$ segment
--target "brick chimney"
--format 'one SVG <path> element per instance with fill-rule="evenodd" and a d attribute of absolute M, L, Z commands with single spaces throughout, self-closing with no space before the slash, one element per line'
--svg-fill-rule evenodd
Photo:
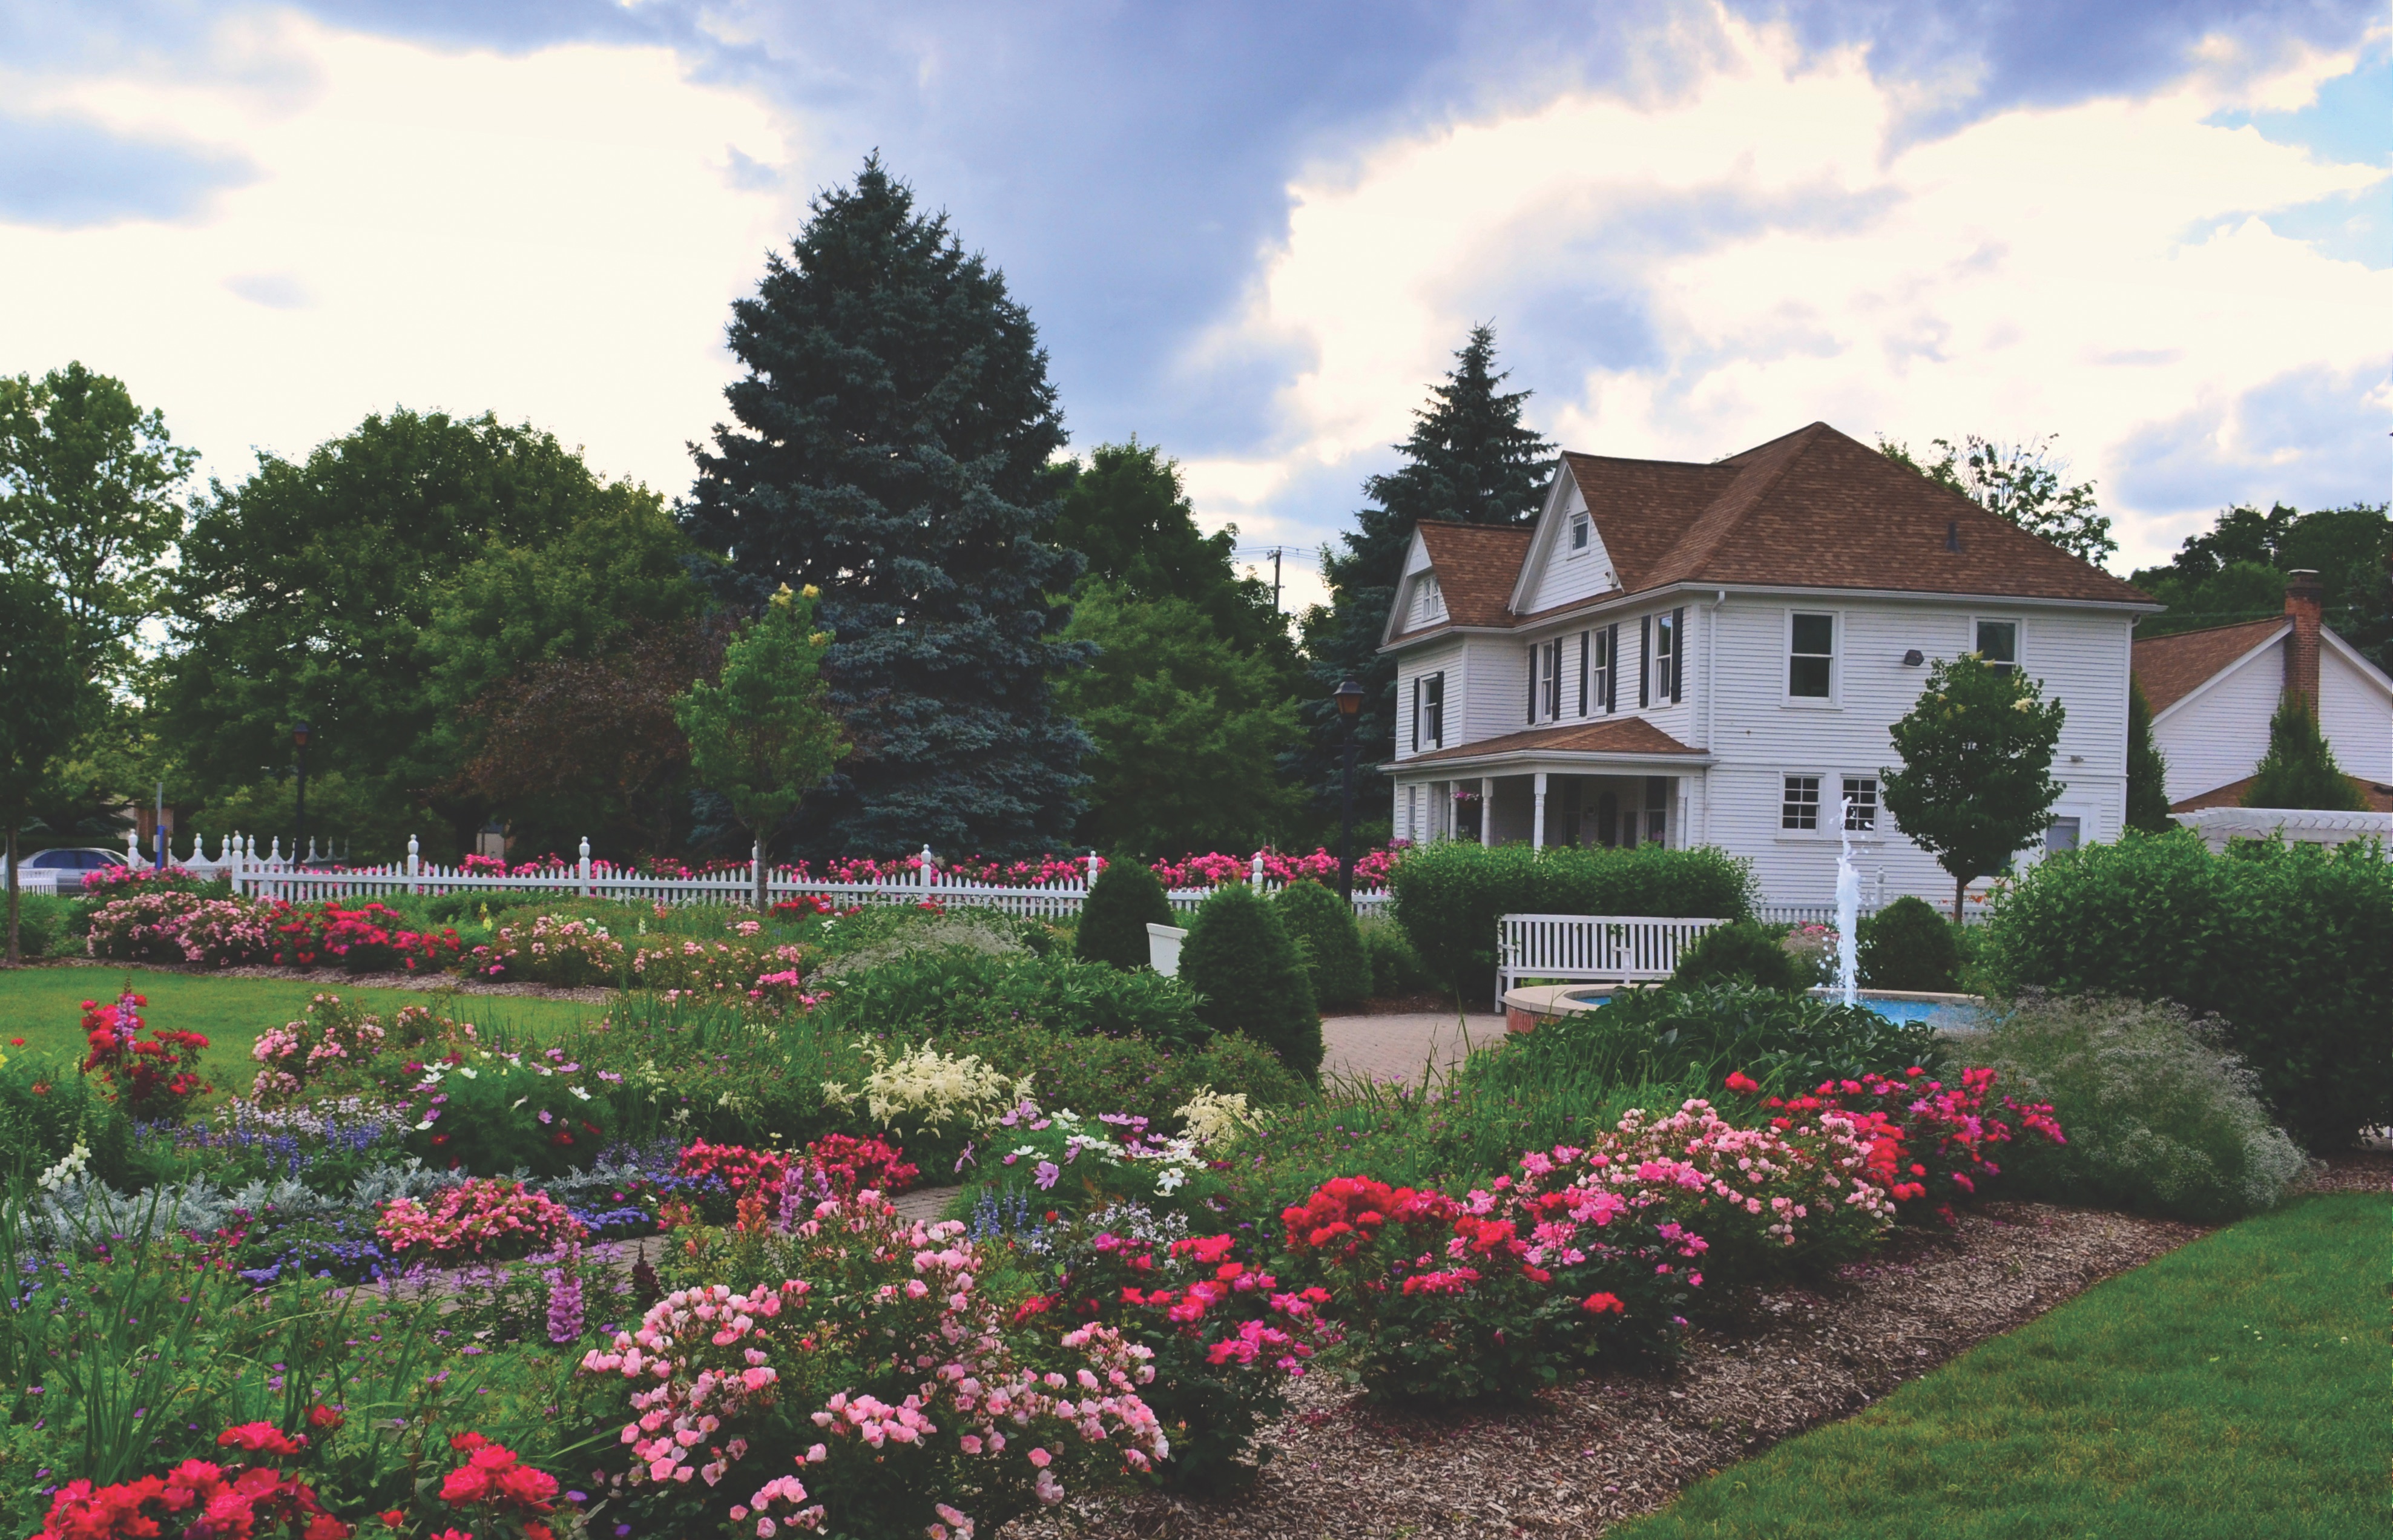
<path fill-rule="evenodd" d="M 2322 587 L 2318 571 L 2297 568 L 2286 573 L 2284 610 L 2293 626 L 2285 656 L 2284 690 L 2303 694 L 2314 716 L 2319 709 L 2321 629 L 2322 622 Z"/>

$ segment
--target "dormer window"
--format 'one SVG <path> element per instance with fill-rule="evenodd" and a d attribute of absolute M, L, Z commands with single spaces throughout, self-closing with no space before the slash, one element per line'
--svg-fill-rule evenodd
<path fill-rule="evenodd" d="M 1569 550 L 1575 554 L 1586 551 L 1590 544 L 1590 521 L 1586 514 L 1578 514 L 1571 518 L 1569 526 Z"/>
<path fill-rule="evenodd" d="M 1434 572 L 1423 574 L 1417 581 L 1413 619 L 1416 624 L 1429 623 L 1442 619 L 1445 613 L 1437 579 Z"/>

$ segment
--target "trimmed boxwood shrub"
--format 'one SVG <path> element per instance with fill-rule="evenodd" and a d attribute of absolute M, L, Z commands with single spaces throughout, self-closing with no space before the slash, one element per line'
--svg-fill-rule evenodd
<path fill-rule="evenodd" d="M 1371 972 L 1371 994 L 1383 998 L 1413 996 L 1432 988 L 1433 984 L 1400 924 L 1387 916 L 1376 916 L 1359 922 L 1359 932 Z"/>
<path fill-rule="evenodd" d="M 1951 992 L 1955 986 L 1963 959 L 1953 923 L 1920 898 L 1907 894 L 1859 923 L 1856 939 L 1861 979 L 1870 988 L 1902 991 Z"/>
<path fill-rule="evenodd" d="M 1130 973 L 1102 963 L 954 946 L 900 954 L 872 967 L 838 976 L 830 1002 L 817 1012 L 827 1030 L 862 1034 L 960 1035 L 992 1032 L 1028 1023 L 1077 1037 L 1139 1038 L 1182 1050 L 1198 1048 L 1211 1034 L 1188 988 L 1150 970 Z"/>
<path fill-rule="evenodd" d="M 1083 903 L 1076 941 L 1076 956 L 1084 962 L 1102 962 L 1129 972 L 1151 966 L 1150 939 L 1145 928 L 1148 923 L 1170 925 L 1178 923 L 1160 882 L 1144 863 L 1134 858 L 1115 857 L 1103 868 Z"/>
<path fill-rule="evenodd" d="M 1486 847 L 1444 840 L 1406 852 L 1389 878 L 1396 914 L 1422 964 L 1440 988 L 1484 997 L 1492 990 L 1497 961 L 1497 918 L 1506 913 L 1601 914 L 1743 920 L 1752 915 L 1754 885 L 1748 864 L 1713 846 L 1680 850 L 1647 844 L 1628 849 L 1533 848 L 1521 843 Z"/>
<path fill-rule="evenodd" d="M 2033 987 L 2058 994 L 2097 993 L 2176 1002 L 2225 1020 L 2229 1044 L 2256 1074 L 2261 1090 L 2287 1132 L 2314 1151 L 2346 1148 L 2362 1128 L 2393 1123 L 2393 864 L 2373 841 L 2336 847 L 2243 842 L 2216 855 L 2190 830 L 2053 853 L 1995 897 L 1981 943 L 1977 965 L 1994 987 L 2005 993 Z"/>
<path fill-rule="evenodd" d="M 1198 997 L 1197 1014 L 1215 1033 L 1242 1033 L 1274 1051 L 1289 1068 L 1309 1081 L 1317 1079 L 1324 1051 L 1318 1011 L 1305 965 L 1292 938 L 1272 908 L 1242 883 L 1219 888 L 1197 910 L 1181 953 L 1179 978 Z"/>
<path fill-rule="evenodd" d="M 1669 982 L 1672 988 L 1685 989 L 1723 983 L 1744 984 L 1790 993 L 1804 986 L 1794 958 L 1787 952 L 1779 936 L 1766 926 L 1747 920 L 1713 928 L 1684 953 Z"/>
<path fill-rule="evenodd" d="M 1304 949 L 1309 976 L 1321 1009 L 1335 1009 L 1357 1003 L 1371 992 L 1371 972 L 1352 907 L 1318 881 L 1304 880 L 1288 883 L 1271 901 L 1284 926 Z"/>

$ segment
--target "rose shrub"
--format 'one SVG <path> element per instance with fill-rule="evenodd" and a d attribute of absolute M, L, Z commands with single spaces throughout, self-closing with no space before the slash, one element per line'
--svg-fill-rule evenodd
<path fill-rule="evenodd" d="M 1151 1351 L 1103 1324 L 1079 1326 L 1054 1339 L 1011 1330 L 1009 1308 L 982 1286 L 993 1265 L 958 1224 L 908 1222 L 885 1201 L 827 1199 L 784 1233 L 749 1221 L 731 1258 L 740 1278 L 677 1287 L 649 1309 L 636 1328 L 584 1356 L 582 1371 L 621 1386 L 630 1404 L 620 1440 L 630 1458 L 605 1480 L 635 1525 L 652 1533 L 696 1534 L 733 1525 L 769 1537 L 785 1526 L 844 1534 L 970 1535 L 1063 1496 L 1066 1480 L 1152 1469 L 1170 1444 L 1138 1390 L 1152 1377 Z"/>
<path fill-rule="evenodd" d="M 413 1252 L 417 1258 L 501 1259 L 556 1246 L 582 1237 L 584 1228 L 563 1206 L 517 1181 L 471 1178 L 439 1192 L 426 1207 L 405 1196 L 389 1201 L 382 1209 L 376 1232 L 397 1252 Z"/>
<path fill-rule="evenodd" d="M 97 1074 L 110 1085 L 111 1096 L 136 1122 L 178 1121 L 191 1103 L 213 1089 L 198 1073 L 200 1056 L 209 1045 L 202 1034 L 169 1028 L 150 1028 L 147 1041 L 139 1037 L 146 1024 L 137 1012 L 148 1006 L 147 997 L 128 991 L 108 1005 L 84 1000 L 82 1024 L 88 1049 L 81 1068 L 85 1075 Z"/>
<path fill-rule="evenodd" d="M 467 1041 L 436 1061 L 408 1066 L 413 1078 L 398 1098 L 399 1110 L 409 1128 L 408 1145 L 430 1165 L 490 1176 L 523 1168 L 540 1176 L 556 1176 L 585 1165 L 608 1143 L 614 1108 L 601 1075 L 553 1048 L 536 1053 L 486 1051 Z"/>
<path fill-rule="evenodd" d="M 1948 1225 L 1955 1221 L 1951 1204 L 1979 1195 L 1980 1185 L 2001 1172 L 1993 1156 L 2024 1133 L 2058 1146 L 2067 1142 L 2049 1103 L 2024 1103 L 2007 1096 L 1992 1103 L 1997 1071 L 1984 1066 L 1962 1069 L 1958 1084 L 1948 1084 L 1916 1066 L 1895 1077 L 1872 1074 L 1854 1079 L 1822 1082 L 1811 1095 L 1762 1099 L 1774 1129 L 1798 1129 L 1812 1118 L 1831 1122 L 1839 1112 L 1851 1120 L 1854 1134 L 1873 1146 L 1868 1178 L 1883 1189 L 1906 1219 L 1930 1209 Z"/>

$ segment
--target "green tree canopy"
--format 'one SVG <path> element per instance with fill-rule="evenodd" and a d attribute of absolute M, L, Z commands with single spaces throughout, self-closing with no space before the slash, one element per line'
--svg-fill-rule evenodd
<path fill-rule="evenodd" d="M 2306 513 L 2278 502 L 2266 512 L 2243 503 L 2221 511 L 2209 529 L 2187 538 L 2170 564 L 2138 570 L 2130 580 L 2171 607 L 2138 623 L 2138 635 L 2152 636 L 2269 618 L 2282 612 L 2285 573 L 2301 568 L 2319 572 L 2327 623 L 2367 651 L 2393 628 L 2393 583 L 2387 583 L 2388 563 L 2393 563 L 2393 522 L 2385 504 L 2356 503 Z"/>
<path fill-rule="evenodd" d="M 165 580 L 163 561 L 185 529 L 177 493 L 197 458 L 196 450 L 174 444 L 158 410 L 140 410 L 123 383 L 75 362 L 35 380 L 29 375 L 0 377 L 0 569 L 32 574 L 51 583 L 104 677 L 118 682 L 131 662 L 131 633 L 139 622 L 156 613 Z"/>
<path fill-rule="evenodd" d="M 1074 823 L 1086 737 L 1053 709 L 1049 678 L 1082 661 L 1082 650 L 1061 638 L 1079 558 L 1053 542 L 1055 510 L 1048 463 L 1066 437 L 1032 320 L 993 268 L 962 249 L 943 216 L 926 216 L 875 158 L 850 185 L 821 196 L 787 259 L 774 255 L 756 294 L 735 304 L 728 341 L 749 372 L 726 390 L 735 424 L 716 426 L 684 516 L 692 534 L 752 584 L 818 586 L 833 643 L 824 673 L 857 750 L 829 788 L 808 801 L 795 837 L 813 854 L 885 855 L 928 843 L 944 852 L 1026 853 L 1061 842 Z"/>
<path fill-rule="evenodd" d="M 2094 482 L 2067 483 L 2068 461 L 2053 450 L 2059 435 L 2046 435 L 2012 444 L 1970 434 L 1958 446 L 1943 438 L 1931 440 L 1937 458 L 1915 457 L 1903 443 L 1881 439 L 1878 448 L 1887 456 L 1966 496 L 2007 521 L 2088 563 L 2099 566 L 2118 550 L 2109 517 L 2098 510 Z"/>
<path fill-rule="evenodd" d="M 827 701 L 819 666 L 833 637 L 815 627 L 817 590 L 792 593 L 785 584 L 728 643 L 717 683 L 696 682 L 674 703 L 675 715 L 688 740 L 692 771 L 705 786 L 722 797 L 757 842 L 756 907 L 765 906 L 765 868 L 776 832 L 811 790 L 820 786 L 847 750 Z"/>
<path fill-rule="evenodd" d="M 1219 634 L 1197 606 L 1184 599 L 1142 600 L 1113 582 L 1084 582 L 1066 637 L 1093 646 L 1092 664 L 1057 682 L 1057 706 L 1076 718 L 1096 747 L 1085 763 L 1092 784 L 1077 838 L 1083 844 L 1165 857 L 1210 849 L 1249 850 L 1279 833 L 1300 808 L 1303 794 L 1278 779 L 1276 762 L 1302 738 L 1293 702 L 1268 660 L 1239 651 Z"/>
<path fill-rule="evenodd" d="M 296 462 L 268 454 L 237 488 L 216 483 L 197 507 L 170 597 L 175 645 L 158 696 L 167 735 L 181 748 L 188 781 L 215 800 L 287 774 L 290 723 L 305 717 L 316 727 L 310 771 L 341 773 L 360 793 L 396 808 L 431 808 L 461 842 L 488 811 L 452 790 L 472 742 L 454 718 L 474 693 L 523 661 L 607 644 L 647 609 L 669 619 L 693 604 L 670 573 L 673 541 L 655 495 L 634 484 L 601 482 L 576 453 L 533 427 L 401 410 L 376 416 Z M 569 541 L 584 524 L 592 529 L 553 560 L 530 554 Z"/>
<path fill-rule="evenodd" d="M 1997 668 L 1972 653 L 1936 662 L 1913 710 L 1890 728 L 1894 747 L 1904 762 L 1902 769 L 1882 770 L 1884 803 L 1903 833 L 1932 855 L 1955 882 L 1954 917 L 1960 920 L 1967 884 L 1977 877 L 1996 874 L 2056 820 L 2050 807 L 2062 790 L 2049 772 L 2065 713 L 2060 702 L 2043 700 L 2039 685 L 2021 670 Z"/>
<path fill-rule="evenodd" d="M 1305 650 L 1314 664 L 1314 690 L 1301 710 L 1311 735 L 1304 756 L 1303 777 L 1326 807 L 1336 808 L 1340 782 L 1340 724 L 1332 694 L 1340 681 L 1351 676 L 1366 689 L 1354 725 L 1358 745 L 1357 803 L 1366 809 L 1385 804 L 1386 782 L 1370 766 L 1394 757 L 1397 713 L 1395 661 L 1379 652 L 1406 553 L 1419 521 L 1432 519 L 1486 525 L 1516 525 L 1535 517 L 1546 490 L 1554 447 L 1521 423 L 1529 392 L 1499 390 L 1508 374 L 1495 368 L 1495 328 L 1474 326 L 1445 381 L 1432 388 L 1430 403 L 1417 412 L 1397 469 L 1367 479 L 1363 491 L 1371 503 L 1355 514 L 1356 527 L 1321 555 L 1331 602 L 1308 611 L 1302 623 Z"/>
<path fill-rule="evenodd" d="M 93 695 L 86 651 L 70 608 L 48 581 L 26 572 L 0 572 L 0 828 L 7 864 L 6 965 L 19 963 L 19 843 L 29 812 L 59 762 L 74 740 Z"/>
<path fill-rule="evenodd" d="M 2310 700 L 2302 692 L 2289 689 L 2283 693 L 2270 722 L 2269 744 L 2254 778 L 2243 793 L 2242 803 L 2245 807 L 2360 812 L 2368 811 L 2368 802 L 2340 768 L 2321 731 Z"/>

